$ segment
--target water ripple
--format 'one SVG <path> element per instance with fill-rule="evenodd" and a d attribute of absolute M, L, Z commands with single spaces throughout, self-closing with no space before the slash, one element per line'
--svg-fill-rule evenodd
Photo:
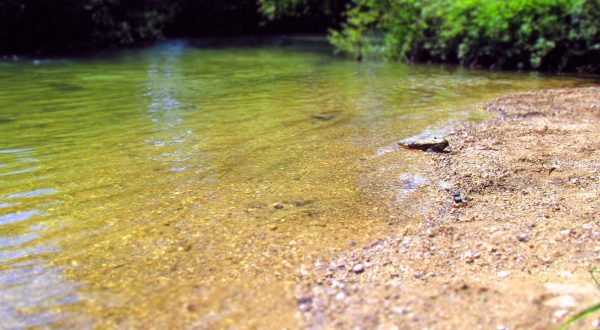
<path fill-rule="evenodd" d="M 17 246 L 25 244 L 39 238 L 39 234 L 33 233 L 28 233 L 28 234 L 6 237 L 0 237 L 0 248 L 4 248 Z"/>
<path fill-rule="evenodd" d="M 50 188 L 41 188 L 43 189 L 38 189 L 31 191 L 18 193 L 7 195 L 4 197 L 5 199 L 26 198 L 31 198 L 43 196 L 50 195 L 54 194 L 58 192 L 58 190 Z"/>
<path fill-rule="evenodd" d="M 0 225 L 5 225 L 24 221 L 29 219 L 36 215 L 40 214 L 40 212 L 36 210 L 28 210 L 30 211 L 26 211 L 18 213 L 11 213 L 4 215 L 0 216 Z"/>

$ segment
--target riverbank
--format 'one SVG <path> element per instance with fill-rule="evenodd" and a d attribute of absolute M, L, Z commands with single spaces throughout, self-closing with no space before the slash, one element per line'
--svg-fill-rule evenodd
<path fill-rule="evenodd" d="M 321 260 L 298 276 L 302 282 L 297 294 L 301 318 L 307 328 L 423 329 L 470 328 L 495 329 L 544 329 L 555 328 L 583 309 L 600 300 L 600 292 L 592 283 L 590 270 L 600 263 L 600 87 L 554 90 L 526 93 L 500 99 L 487 105 L 485 109 L 496 116 L 488 122 L 470 124 L 448 135 L 451 150 L 447 153 L 427 154 L 412 150 L 397 151 L 415 153 L 415 158 L 424 156 L 423 165 L 435 169 L 429 182 L 446 182 L 451 184 L 431 187 L 436 204 L 428 211 L 425 221 L 407 224 L 396 236 L 376 241 L 328 260 Z M 598 327 L 598 314 L 577 324 L 582 328 Z M 452 200 L 456 191 L 473 198 L 464 204 L 457 204 Z"/>

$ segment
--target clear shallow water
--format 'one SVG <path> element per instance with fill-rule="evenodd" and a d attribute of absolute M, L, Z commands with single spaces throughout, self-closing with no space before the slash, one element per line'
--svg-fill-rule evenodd
<path fill-rule="evenodd" d="M 511 92 L 579 84 L 575 79 L 384 63 L 362 63 L 331 57 L 325 53 L 275 47 L 198 49 L 175 43 L 143 50 L 125 51 L 96 59 L 0 62 L 0 329 L 40 325 L 89 327 L 94 325 L 123 327 L 282 327 L 294 325 L 294 291 L 298 271 L 332 249 L 391 232 L 404 222 L 418 217 L 418 210 L 404 204 L 403 194 L 414 191 L 410 178 L 420 178 L 421 160 L 415 154 L 395 150 L 395 141 L 447 123 L 482 118 L 476 104 Z"/>

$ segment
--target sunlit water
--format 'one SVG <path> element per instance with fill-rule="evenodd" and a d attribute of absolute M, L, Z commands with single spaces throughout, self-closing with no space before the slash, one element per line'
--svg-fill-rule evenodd
<path fill-rule="evenodd" d="M 195 328 L 248 327 L 294 327 L 296 274 L 320 255 L 387 233 L 419 212 L 401 197 L 428 181 L 417 174 L 421 169 L 416 154 L 396 150 L 395 141 L 447 123 L 481 118 L 477 103 L 511 92 L 577 84 L 574 79 L 383 63 L 360 63 L 333 57 L 327 52 L 280 47 L 201 49 L 174 43 L 148 49 L 122 52 L 94 59 L 0 62 L 0 329 L 34 326 Z"/>

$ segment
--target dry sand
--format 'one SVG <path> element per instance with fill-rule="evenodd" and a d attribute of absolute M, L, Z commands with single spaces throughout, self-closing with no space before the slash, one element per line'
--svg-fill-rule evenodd
<path fill-rule="evenodd" d="M 452 186 L 434 189 L 435 206 L 424 221 L 407 224 L 397 235 L 361 246 L 330 259 L 317 262 L 298 275 L 302 284 L 298 290 L 299 315 L 306 328 L 323 329 L 554 329 L 578 312 L 600 300 L 600 291 L 591 281 L 590 270 L 600 264 L 600 88 L 592 87 L 526 93 L 496 100 L 485 108 L 496 116 L 488 122 L 470 124 L 448 135 L 451 151 L 444 153 L 427 153 L 425 165 L 434 168 L 432 182 L 445 181 Z M 577 324 L 575 328 L 600 328 L 600 315 L 596 314 Z M 453 202 L 453 194 L 458 191 L 473 199 L 460 205 Z M 423 153 L 413 149 L 398 152 Z"/>

